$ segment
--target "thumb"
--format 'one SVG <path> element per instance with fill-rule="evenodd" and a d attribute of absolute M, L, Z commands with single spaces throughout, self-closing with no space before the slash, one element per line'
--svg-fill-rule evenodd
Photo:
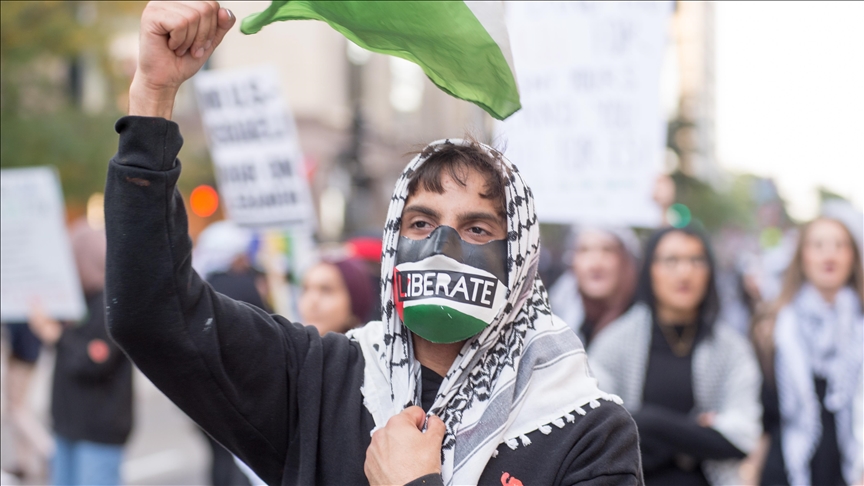
<path fill-rule="evenodd" d="M 422 408 L 416 406 L 412 406 L 405 409 L 401 412 L 418 430 L 421 430 L 426 419 L 426 415 Z"/>
<path fill-rule="evenodd" d="M 213 48 L 219 45 L 227 33 L 234 25 L 236 21 L 236 17 L 232 11 L 226 8 L 220 8 L 217 14 L 217 27 L 214 39 Z"/>
<path fill-rule="evenodd" d="M 430 441 L 433 438 L 439 443 L 443 442 L 443 439 L 446 432 L 446 427 L 444 423 L 440 418 L 435 415 L 431 415 L 428 417 L 426 434 L 430 437 Z"/>

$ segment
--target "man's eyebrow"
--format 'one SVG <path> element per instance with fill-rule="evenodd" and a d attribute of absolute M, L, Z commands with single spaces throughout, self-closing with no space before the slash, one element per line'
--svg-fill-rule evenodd
<path fill-rule="evenodd" d="M 440 219 L 440 213 L 433 209 L 426 206 L 415 204 L 411 204 L 413 205 L 408 206 L 403 209 L 403 212 L 413 211 L 414 212 L 418 212 L 424 214 L 428 216 L 436 219 Z"/>
<path fill-rule="evenodd" d="M 459 221 L 471 221 L 476 220 L 487 221 L 492 223 L 503 224 L 504 222 L 502 217 L 493 213 L 480 211 L 473 212 L 463 213 L 459 215 Z"/>

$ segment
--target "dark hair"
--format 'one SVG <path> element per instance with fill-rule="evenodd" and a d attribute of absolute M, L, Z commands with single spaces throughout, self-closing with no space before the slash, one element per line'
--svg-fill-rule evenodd
<path fill-rule="evenodd" d="M 490 155 L 478 142 L 469 138 L 466 144 L 455 144 L 448 141 L 444 143 L 432 146 L 427 146 L 420 154 L 427 159 L 420 167 L 409 176 L 408 192 L 409 196 L 414 194 L 420 186 L 425 190 L 441 194 L 445 193 L 441 178 L 442 174 L 446 173 L 459 184 L 465 187 L 469 172 L 473 170 L 478 172 L 485 177 L 485 191 L 479 195 L 485 199 L 497 200 L 499 216 L 505 217 L 506 200 L 505 191 L 505 183 L 501 168 L 500 155 L 497 151 Z"/>
<path fill-rule="evenodd" d="M 673 232 L 679 232 L 692 237 L 698 238 L 702 244 L 709 267 L 709 280 L 707 289 L 699 306 L 698 315 L 699 324 L 704 325 L 707 331 L 711 331 L 719 314 L 720 308 L 720 302 L 715 280 L 716 265 L 712 250 L 707 237 L 702 231 L 692 226 L 687 226 L 680 228 L 666 228 L 656 231 L 650 238 L 646 246 L 644 262 L 638 280 L 636 296 L 636 300 L 647 304 L 652 311 L 652 315 L 656 316 L 656 298 L 653 287 L 652 278 L 652 266 L 657 248 L 664 237 Z"/>

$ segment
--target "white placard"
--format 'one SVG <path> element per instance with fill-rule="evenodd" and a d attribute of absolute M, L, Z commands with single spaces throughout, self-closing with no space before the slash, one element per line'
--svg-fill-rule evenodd
<path fill-rule="evenodd" d="M 27 320 L 31 305 L 37 302 L 48 315 L 61 320 L 77 321 L 85 315 L 86 307 L 65 224 L 64 208 L 60 184 L 56 171 L 51 167 L 31 167 L 27 168 L 0 170 L 0 318 L 5 322 Z"/>
<path fill-rule="evenodd" d="M 519 167 L 535 196 L 538 215 L 543 222 L 654 226 L 661 222 L 660 209 L 651 197 L 656 179 L 662 170 L 666 129 L 660 102 L 660 75 L 672 2 L 514 2 L 506 4 L 508 29 L 523 109 L 498 125 L 497 138 L 505 145 L 508 157 Z"/>
<path fill-rule="evenodd" d="M 309 190 L 302 164 L 302 157 L 295 123 L 286 103 L 280 92 L 280 85 L 276 69 L 270 66 L 250 69 L 200 72 L 194 78 L 198 104 L 215 168 L 219 192 L 229 218 L 241 225 L 250 226 L 314 227 L 314 214 Z"/>

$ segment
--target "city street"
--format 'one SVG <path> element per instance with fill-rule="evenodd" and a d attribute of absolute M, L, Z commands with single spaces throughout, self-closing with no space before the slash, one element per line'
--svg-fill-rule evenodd
<path fill-rule="evenodd" d="M 136 370 L 134 375 L 135 403 L 135 424 L 127 449 L 126 458 L 123 465 L 123 481 L 129 485 L 203 485 L 209 482 L 207 470 L 209 457 L 206 441 L 193 422 L 166 398 L 149 380 Z M 50 392 L 54 353 L 50 351 L 44 351 L 40 357 L 30 390 L 30 401 L 34 414 L 46 427 L 50 427 Z M 4 412 L 2 424 L 2 466 L 5 470 L 13 465 L 13 453 L 7 416 Z M 2 350 L 2 370 L 0 376 L 5 377 L 7 364 L 8 346 L 4 339 Z M 23 484 L 4 474 L 2 481 L 3 485 Z M 6 400 L 4 395 L 1 400 L 5 412 Z"/>

